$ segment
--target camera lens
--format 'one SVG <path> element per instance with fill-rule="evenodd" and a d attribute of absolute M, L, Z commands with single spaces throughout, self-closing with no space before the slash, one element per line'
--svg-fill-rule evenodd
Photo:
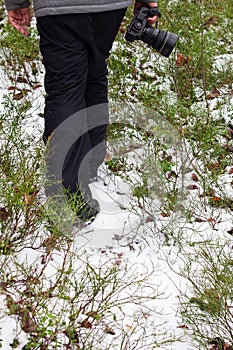
<path fill-rule="evenodd" d="M 178 39 L 178 36 L 175 34 L 167 31 L 164 40 L 160 49 L 159 48 L 159 53 L 166 57 L 170 57 L 169 56 L 173 50 L 175 46 Z"/>
<path fill-rule="evenodd" d="M 166 57 L 168 57 L 171 53 L 175 46 L 178 39 L 177 35 L 167 31 L 161 30 L 159 30 L 150 26 L 149 26 L 145 28 L 142 38 L 142 40 L 150 46 L 151 46 L 158 52 L 162 55 Z"/>

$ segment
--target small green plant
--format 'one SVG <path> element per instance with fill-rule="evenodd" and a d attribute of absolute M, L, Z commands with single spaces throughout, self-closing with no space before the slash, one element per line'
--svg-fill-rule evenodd
<path fill-rule="evenodd" d="M 195 249 L 195 254 L 186 266 L 188 267 L 182 272 L 190 283 L 192 287 L 189 294 L 184 294 L 181 299 L 181 313 L 183 320 L 193 334 L 193 336 L 203 348 L 207 348 L 212 339 L 221 339 L 222 343 L 233 346 L 233 337 L 231 324 L 233 320 L 232 308 L 233 298 L 231 284 L 232 286 L 232 258 L 227 245 L 223 245 L 218 241 L 213 239 L 212 245 L 208 245 L 203 243 L 199 249 Z M 189 268 L 198 260 L 199 263 L 195 271 Z"/>

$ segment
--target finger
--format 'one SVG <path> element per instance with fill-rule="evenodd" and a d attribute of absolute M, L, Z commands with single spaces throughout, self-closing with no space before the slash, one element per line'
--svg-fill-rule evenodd
<path fill-rule="evenodd" d="M 24 10 L 23 12 L 23 16 L 25 23 L 25 24 L 28 28 L 30 25 L 31 18 L 29 9 L 27 7 L 26 9 L 22 9 Z"/>
<path fill-rule="evenodd" d="M 25 15 L 25 24 L 28 28 L 30 25 L 30 23 L 31 19 L 29 13 L 26 17 Z"/>
<path fill-rule="evenodd" d="M 153 16 L 155 17 L 149 18 L 147 20 L 148 24 L 151 25 L 155 24 L 158 20 L 158 16 Z"/>
<path fill-rule="evenodd" d="M 26 26 L 19 24 L 15 21 L 13 20 L 11 20 L 10 23 L 15 29 L 25 36 L 29 36 L 29 33 L 26 27 Z"/>

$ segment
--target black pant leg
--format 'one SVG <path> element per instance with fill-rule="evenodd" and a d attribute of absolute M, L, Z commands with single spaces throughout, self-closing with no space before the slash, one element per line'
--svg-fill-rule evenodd
<path fill-rule="evenodd" d="M 107 103 L 107 72 L 106 59 L 112 46 L 112 44 L 126 9 L 121 10 L 89 14 L 73 14 L 67 15 L 49 16 L 38 18 L 38 29 L 40 36 L 40 46 L 43 57 L 46 72 L 45 77 L 45 89 L 47 93 L 45 111 L 45 125 L 44 138 L 46 139 L 68 118 L 75 113 L 86 107 Z M 78 185 L 78 173 L 80 165 L 87 154 L 90 153 L 92 148 L 99 144 L 104 144 L 106 133 L 106 128 L 108 121 L 108 111 L 106 106 L 103 113 L 101 112 L 101 118 L 107 121 L 106 123 L 101 121 L 100 126 L 91 130 L 91 122 L 92 118 L 99 118 L 100 115 L 91 113 L 87 120 L 89 131 L 76 141 L 70 149 L 63 165 L 63 185 L 72 192 L 76 192 Z M 105 151 L 105 146 L 103 146 L 100 151 L 92 153 L 92 160 L 94 172 L 104 159 Z M 90 176 L 89 169 L 86 169 L 85 183 L 87 184 Z"/>
<path fill-rule="evenodd" d="M 44 138 L 46 142 L 49 137 L 58 127 L 62 128 L 64 125 L 64 137 L 60 132 L 58 137 L 63 137 L 64 148 L 67 141 L 67 134 L 65 124 L 66 120 L 79 111 L 85 108 L 85 101 L 84 97 L 86 85 L 86 80 L 88 72 L 88 60 L 89 50 L 87 45 L 80 38 L 77 34 L 78 27 L 84 27 L 86 20 L 85 15 L 75 15 L 46 16 L 36 19 L 40 38 L 40 47 L 45 68 L 45 88 L 47 95 L 45 101 L 45 121 Z M 91 150 L 90 136 L 86 133 L 76 140 L 67 153 L 63 164 L 62 175 L 64 187 L 74 194 L 78 189 L 78 174 L 80 165 L 84 157 Z M 89 178 L 89 169 L 86 169 L 87 175 L 85 178 Z M 82 129 L 87 129 L 84 124 Z M 59 153 L 59 148 L 55 151 Z M 64 151 L 61 149 L 60 154 Z"/>
<path fill-rule="evenodd" d="M 99 108 L 96 109 L 96 113 L 93 113 L 93 109 L 88 110 L 87 121 L 90 129 L 89 132 L 92 148 L 92 154 L 90 164 L 90 171 L 91 177 L 95 176 L 98 168 L 104 160 L 106 152 L 106 131 L 109 118 L 107 105 L 108 99 L 108 86 L 107 75 L 108 73 L 106 60 L 109 56 L 111 48 L 126 11 L 126 8 L 123 9 L 92 14 L 90 16 L 92 24 L 94 37 L 90 50 L 88 66 L 88 71 L 86 88 L 85 93 L 85 102 L 87 107 L 102 104 Z M 101 125 L 92 129 L 92 119 L 101 118 Z"/>

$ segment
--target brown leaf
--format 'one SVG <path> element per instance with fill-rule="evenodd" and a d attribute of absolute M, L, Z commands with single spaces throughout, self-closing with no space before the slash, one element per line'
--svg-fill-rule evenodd
<path fill-rule="evenodd" d="M 209 222 L 216 223 L 216 219 L 212 218 L 208 218 L 207 221 Z"/>
<path fill-rule="evenodd" d="M 191 178 L 192 180 L 197 182 L 198 180 L 198 178 L 196 174 L 194 173 L 192 173 Z"/>
<path fill-rule="evenodd" d="M 37 325 L 32 319 L 29 312 L 26 310 L 22 309 L 18 314 L 19 317 L 21 321 L 21 326 L 22 330 L 26 333 L 33 333 L 37 331 Z"/>
<path fill-rule="evenodd" d="M 134 327 L 128 324 L 125 325 L 128 330 L 132 330 L 133 328 Z"/>
<path fill-rule="evenodd" d="M 13 91 L 17 90 L 17 87 L 13 86 L 9 86 L 11 87 L 8 87 L 8 91 Z"/>
<path fill-rule="evenodd" d="M 90 321 L 88 319 L 87 317 L 83 322 L 82 320 L 81 327 L 89 329 L 92 329 L 92 325 Z"/>
<path fill-rule="evenodd" d="M 201 218 L 195 218 L 195 221 L 198 222 L 204 222 L 205 220 Z"/>
<path fill-rule="evenodd" d="M 24 198 L 25 203 L 29 205 L 31 202 L 31 195 L 30 197 L 27 193 L 26 195 L 25 193 Z"/>
<path fill-rule="evenodd" d="M 35 191 L 28 194 L 26 192 L 24 195 L 24 199 L 25 203 L 29 205 L 32 204 L 32 203 L 39 191 L 40 190 L 35 190 Z"/>
<path fill-rule="evenodd" d="M 210 94 L 207 94 L 206 98 L 208 99 L 206 100 L 211 100 L 215 98 L 215 96 L 213 94 L 209 93 Z"/>
<path fill-rule="evenodd" d="M 213 93 L 219 95 L 220 94 L 220 90 L 217 88 L 218 87 L 214 85 L 212 91 Z"/>
<path fill-rule="evenodd" d="M 115 266 L 116 264 L 117 266 L 121 265 L 122 261 L 119 259 L 118 258 L 115 262 Z"/>
<path fill-rule="evenodd" d="M 167 214 L 169 213 L 163 212 L 161 214 L 162 217 L 169 217 L 171 215 Z"/>
<path fill-rule="evenodd" d="M 229 169 L 228 173 L 229 175 L 233 174 L 233 167 Z"/>
<path fill-rule="evenodd" d="M 185 329 L 189 329 L 189 327 L 185 325 L 180 325 L 176 327 L 178 328 Z"/>
<path fill-rule="evenodd" d="M 229 127 L 227 130 L 228 130 L 228 137 L 230 140 L 233 139 L 233 129 Z"/>
<path fill-rule="evenodd" d="M 154 218 L 150 216 L 147 216 L 146 219 L 145 223 L 146 221 L 146 223 L 153 222 L 154 222 Z"/>
<path fill-rule="evenodd" d="M 14 94 L 13 97 L 14 100 L 18 100 L 22 99 L 25 95 L 25 93 L 21 92 L 20 93 Z"/>
<path fill-rule="evenodd" d="M 37 84 L 33 86 L 33 90 L 35 90 L 43 86 L 41 84 Z"/>
<path fill-rule="evenodd" d="M 185 187 L 187 188 L 185 189 L 190 190 L 195 190 L 200 188 L 195 184 L 192 184 Z"/>
<path fill-rule="evenodd" d="M 171 170 L 173 171 L 169 171 L 167 174 L 167 178 L 170 179 L 173 177 L 173 178 L 177 178 L 178 177 L 175 171 Z"/>
<path fill-rule="evenodd" d="M 210 16 L 206 22 L 204 22 L 204 26 L 206 27 L 212 25 L 214 25 L 218 23 L 218 20 L 216 16 L 211 16 L 211 18 Z"/>
<path fill-rule="evenodd" d="M 1 208 L 0 209 L 0 220 L 2 221 L 6 221 L 7 219 L 10 215 L 9 211 L 4 207 L 3 207 Z"/>
<path fill-rule="evenodd" d="M 208 169 L 211 170 L 215 169 L 219 169 L 221 165 L 221 163 L 212 163 L 208 164 Z"/>
<path fill-rule="evenodd" d="M 220 96 L 221 95 L 219 91 L 219 93 L 215 92 L 213 93 L 207 94 L 207 99 L 210 100 Z"/>
<path fill-rule="evenodd" d="M 120 27 L 119 32 L 120 30 L 120 33 L 124 34 L 126 31 L 123 27 Z"/>
<path fill-rule="evenodd" d="M 25 78 L 21 76 L 19 76 L 16 81 L 19 83 L 28 83 L 28 80 Z"/>
<path fill-rule="evenodd" d="M 7 295 L 6 300 L 6 304 L 8 308 L 11 315 L 17 315 L 19 318 L 21 323 L 21 327 L 24 332 L 27 333 L 31 333 L 36 332 L 37 328 L 37 326 L 35 322 L 32 319 L 28 310 L 24 309 L 20 304 L 19 302 L 14 301 L 14 300 L 11 296 Z"/>
<path fill-rule="evenodd" d="M 114 330 L 107 326 L 106 325 L 105 332 L 106 333 L 111 335 L 115 335 L 116 334 Z"/>
<path fill-rule="evenodd" d="M 222 199 L 223 198 L 216 196 L 211 197 L 211 200 L 214 201 L 221 201 Z"/>

